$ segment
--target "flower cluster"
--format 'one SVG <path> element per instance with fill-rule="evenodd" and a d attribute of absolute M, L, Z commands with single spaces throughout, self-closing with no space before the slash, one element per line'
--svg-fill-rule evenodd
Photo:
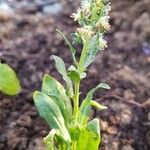
<path fill-rule="evenodd" d="M 111 9 L 110 4 L 108 1 L 109 0 L 83 0 L 81 4 L 81 6 L 77 11 L 77 13 L 73 13 L 71 17 L 73 17 L 76 22 L 77 20 L 80 26 L 79 29 L 78 27 L 75 34 L 76 38 L 81 39 L 82 39 L 83 43 L 88 39 L 96 35 L 97 36 L 99 37 L 99 45 L 101 49 L 103 49 L 107 47 L 107 42 L 103 39 L 103 35 L 110 29 L 109 18 L 108 14 Z"/>

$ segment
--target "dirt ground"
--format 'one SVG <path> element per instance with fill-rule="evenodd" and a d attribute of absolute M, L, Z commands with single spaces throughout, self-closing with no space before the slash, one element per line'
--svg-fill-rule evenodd
<path fill-rule="evenodd" d="M 90 66 L 87 79 L 82 82 L 81 89 L 83 92 L 81 97 L 84 97 L 89 90 L 100 82 L 105 81 L 111 86 L 111 90 L 107 91 L 97 91 L 94 98 L 99 102 L 108 106 L 108 110 L 100 112 L 93 110 L 91 115 L 100 118 L 102 138 L 102 142 L 100 150 L 150 150 L 150 144 L 150 72 L 150 0 L 112 0 L 112 10 L 110 16 L 111 17 L 110 22 L 112 26 L 111 30 L 106 37 L 109 46 L 107 50 L 98 55 L 95 62 Z M 62 12 L 55 16 L 43 15 L 39 13 L 30 14 L 24 13 L 9 14 L 5 13 L 0 13 L 0 59 L 1 59 L 11 65 L 16 71 L 21 82 L 22 90 L 18 96 L 11 97 L 1 94 L 0 95 L 0 150 L 44 150 L 44 146 L 42 142 L 42 138 L 49 133 L 49 128 L 43 120 L 39 116 L 35 108 L 32 97 L 32 93 L 36 90 L 40 89 L 43 75 L 49 73 L 63 83 L 61 76 L 57 73 L 51 56 L 54 54 L 58 55 L 64 59 L 68 67 L 71 63 L 71 59 L 70 54 L 63 40 L 55 31 L 56 28 L 64 31 L 67 36 L 74 31 L 77 26 L 69 16 L 73 11 L 73 9 L 69 4 Z M 77 55 L 79 56 L 79 51 Z"/>

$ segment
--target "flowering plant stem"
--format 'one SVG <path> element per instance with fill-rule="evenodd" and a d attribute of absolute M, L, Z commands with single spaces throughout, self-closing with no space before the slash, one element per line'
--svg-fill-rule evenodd
<path fill-rule="evenodd" d="M 42 87 L 42 91 L 40 92 L 36 91 L 33 96 L 35 104 L 40 115 L 48 124 L 52 129 L 48 135 L 43 139 L 46 145 L 48 150 L 97 150 L 99 146 L 101 140 L 99 122 L 98 118 L 94 118 L 93 120 L 90 120 L 90 116 L 91 106 L 95 107 L 100 110 L 108 109 L 107 107 L 102 105 L 97 102 L 93 100 L 93 96 L 94 92 L 98 89 L 109 89 L 110 87 L 105 83 L 101 83 L 87 93 L 87 95 L 81 102 L 79 105 L 80 95 L 80 81 L 86 77 L 86 71 L 88 67 L 94 60 L 98 52 L 102 51 L 107 47 L 107 43 L 103 37 L 105 33 L 109 30 L 110 26 L 108 22 L 109 17 L 108 13 L 110 10 L 110 5 L 107 0 L 83 0 L 80 7 L 77 12 L 72 15 L 72 16 L 76 22 L 77 20 L 80 26 L 72 36 L 72 43 L 70 43 L 63 33 L 57 30 L 59 34 L 63 37 L 70 50 L 74 64 L 67 69 L 64 62 L 61 58 L 57 56 L 53 56 L 58 71 L 62 76 L 63 79 L 66 83 L 65 87 L 61 85 L 58 81 L 48 74 L 44 75 Z M 83 46 L 79 60 L 76 57 L 76 53 L 77 49 L 75 48 L 80 42 Z"/>
<path fill-rule="evenodd" d="M 77 81 L 76 83 L 75 81 L 74 88 L 75 86 L 74 90 L 75 88 L 75 93 L 73 98 L 74 104 L 74 115 L 77 120 L 77 115 L 79 107 L 79 93 L 80 81 Z"/>
<path fill-rule="evenodd" d="M 74 118 L 76 118 L 75 122 L 77 122 L 77 115 L 79 107 L 79 92 L 80 82 L 75 82 L 74 85 L 75 93 L 73 98 L 74 106 Z M 72 150 L 76 150 L 76 146 L 77 142 L 75 140 L 72 144 Z"/>

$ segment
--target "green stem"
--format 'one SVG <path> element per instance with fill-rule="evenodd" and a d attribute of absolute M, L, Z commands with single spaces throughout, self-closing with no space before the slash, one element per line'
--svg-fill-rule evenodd
<path fill-rule="evenodd" d="M 74 113 L 75 119 L 77 117 L 77 113 L 79 108 L 79 93 L 80 81 L 76 81 L 78 82 L 75 82 L 74 88 L 75 86 L 75 92 L 73 100 L 74 102 Z"/>
<path fill-rule="evenodd" d="M 87 54 L 87 52 L 89 44 L 90 39 L 88 37 L 83 45 L 83 48 L 81 54 L 78 66 L 79 66 L 79 71 L 82 71 L 87 68 L 84 68 L 84 60 Z"/>
<path fill-rule="evenodd" d="M 72 150 L 76 150 L 76 146 L 77 142 L 75 140 L 72 144 Z"/>
<path fill-rule="evenodd" d="M 78 65 L 75 55 L 76 52 L 76 48 L 75 50 L 74 48 L 70 43 L 63 33 L 57 29 L 55 30 L 62 36 L 69 47 L 70 50 L 72 55 L 73 60 L 76 66 Z"/>
<path fill-rule="evenodd" d="M 74 93 L 75 93 L 73 98 L 74 106 L 74 113 L 75 121 L 77 121 L 77 115 L 79 107 L 79 93 L 80 81 L 76 81 L 74 84 Z M 77 142 L 75 141 L 73 141 L 72 144 L 72 150 L 76 150 L 76 148 L 77 144 L 76 146 Z"/>

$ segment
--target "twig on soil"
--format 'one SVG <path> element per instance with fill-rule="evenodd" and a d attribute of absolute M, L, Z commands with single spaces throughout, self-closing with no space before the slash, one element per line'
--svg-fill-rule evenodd
<path fill-rule="evenodd" d="M 116 99 L 124 102 L 127 103 L 140 107 L 146 108 L 150 106 L 150 99 L 141 104 L 138 102 L 131 100 L 127 100 L 122 97 L 121 97 L 117 95 L 108 95 L 106 96 L 105 96 L 99 99 L 95 99 L 98 101 L 102 101 L 100 100 L 111 98 L 115 98 Z"/>
<path fill-rule="evenodd" d="M 17 58 L 20 59 L 18 58 L 25 59 L 40 59 L 41 57 L 41 55 L 40 54 L 34 55 L 36 54 L 32 54 L 28 55 L 27 53 L 23 55 L 20 57 L 20 55 L 16 53 L 12 52 L 8 51 L 10 52 L 2 51 L 4 52 L 0 52 L 0 56 L 2 57 L 3 56 L 11 56 L 12 58 L 12 56 Z"/>

